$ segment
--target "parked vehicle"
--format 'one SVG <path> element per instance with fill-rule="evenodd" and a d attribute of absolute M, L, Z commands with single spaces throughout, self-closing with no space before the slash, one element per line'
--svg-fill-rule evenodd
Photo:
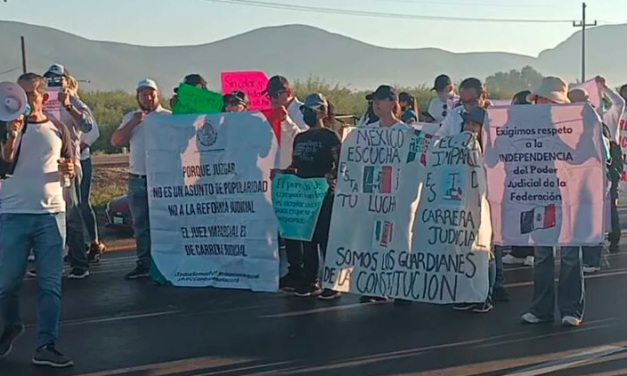
<path fill-rule="evenodd" d="M 131 214 L 129 201 L 127 195 L 118 197 L 110 201 L 106 206 L 105 214 L 107 223 L 106 226 L 113 229 L 125 231 L 133 231 L 133 220 Z"/>

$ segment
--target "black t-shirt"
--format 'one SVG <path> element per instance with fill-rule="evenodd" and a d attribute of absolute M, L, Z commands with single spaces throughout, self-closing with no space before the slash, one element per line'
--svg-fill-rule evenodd
<path fill-rule="evenodd" d="M 293 166 L 297 171 L 297 175 L 302 178 L 324 178 L 327 174 L 332 172 L 336 167 L 334 161 L 334 152 L 339 153 L 341 141 L 338 135 L 335 131 L 325 128 L 319 129 L 310 129 L 297 135 L 294 140 L 293 147 Z"/>

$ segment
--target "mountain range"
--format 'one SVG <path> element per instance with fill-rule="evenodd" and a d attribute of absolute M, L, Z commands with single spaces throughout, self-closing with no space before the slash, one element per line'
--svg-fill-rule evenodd
<path fill-rule="evenodd" d="M 393 49 L 371 45 L 345 36 L 328 32 L 311 26 L 293 25 L 262 28 L 214 42 L 196 46 L 150 47 L 90 40 L 59 30 L 17 22 L 0 21 L 0 80 L 14 80 L 20 71 L 12 69 L 21 67 L 20 36 L 25 37 L 29 71 L 42 72 L 53 63 L 63 63 L 76 78 L 91 81 L 81 85 L 86 90 L 120 90 L 132 91 L 136 82 L 145 77 L 153 78 L 168 91 L 177 85 L 184 76 L 190 73 L 200 73 L 207 79 L 213 89 L 219 89 L 220 72 L 230 70 L 263 70 L 269 75 L 281 74 L 293 80 L 314 77 L 356 89 L 372 88 L 383 83 L 411 86 L 432 83 L 435 76 L 445 72 L 456 80 L 471 76 L 484 78 L 496 72 L 517 69 L 530 65 L 545 75 L 558 75 L 573 83 L 580 77 L 581 55 L 581 32 L 577 32 L 554 48 L 543 51 L 537 57 L 497 52 L 453 53 L 434 48 L 410 49 Z M 587 31 L 587 70 L 589 77 L 602 73 L 614 87 L 627 81 L 627 50 L 615 43 L 627 37 L 627 24 L 595 27 Z"/>

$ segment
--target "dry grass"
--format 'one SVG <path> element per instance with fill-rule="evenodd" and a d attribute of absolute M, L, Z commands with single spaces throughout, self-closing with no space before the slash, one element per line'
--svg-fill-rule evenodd
<path fill-rule="evenodd" d="M 117 197 L 125 195 L 127 192 L 128 174 L 128 168 L 118 168 L 100 167 L 96 166 L 94 169 L 91 197 L 91 202 L 95 209 L 102 211 L 108 202 Z"/>

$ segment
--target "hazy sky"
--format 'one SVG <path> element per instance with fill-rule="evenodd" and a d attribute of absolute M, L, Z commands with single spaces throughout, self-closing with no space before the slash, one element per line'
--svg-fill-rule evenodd
<path fill-rule="evenodd" d="M 287 24 L 305 24 L 315 26 L 373 44 L 387 47 L 408 48 L 434 47 L 456 52 L 479 51 L 506 51 L 536 56 L 542 50 L 553 47 L 576 31 L 570 23 L 519 23 L 505 22 L 493 23 L 481 21 L 471 22 L 363 17 L 266 8 L 229 4 L 207 0 L 10 0 L 0 3 L 0 20 L 12 20 L 56 28 L 91 39 L 113 41 L 144 45 L 183 45 L 207 43 L 264 26 Z M 581 16 L 581 2 L 574 0 L 315 0 L 254 0 L 254 2 L 353 10 L 364 12 L 471 18 L 524 19 L 547 20 L 579 20 Z M 596 19 L 605 23 L 627 23 L 627 0 L 587 0 L 589 21 Z"/>

